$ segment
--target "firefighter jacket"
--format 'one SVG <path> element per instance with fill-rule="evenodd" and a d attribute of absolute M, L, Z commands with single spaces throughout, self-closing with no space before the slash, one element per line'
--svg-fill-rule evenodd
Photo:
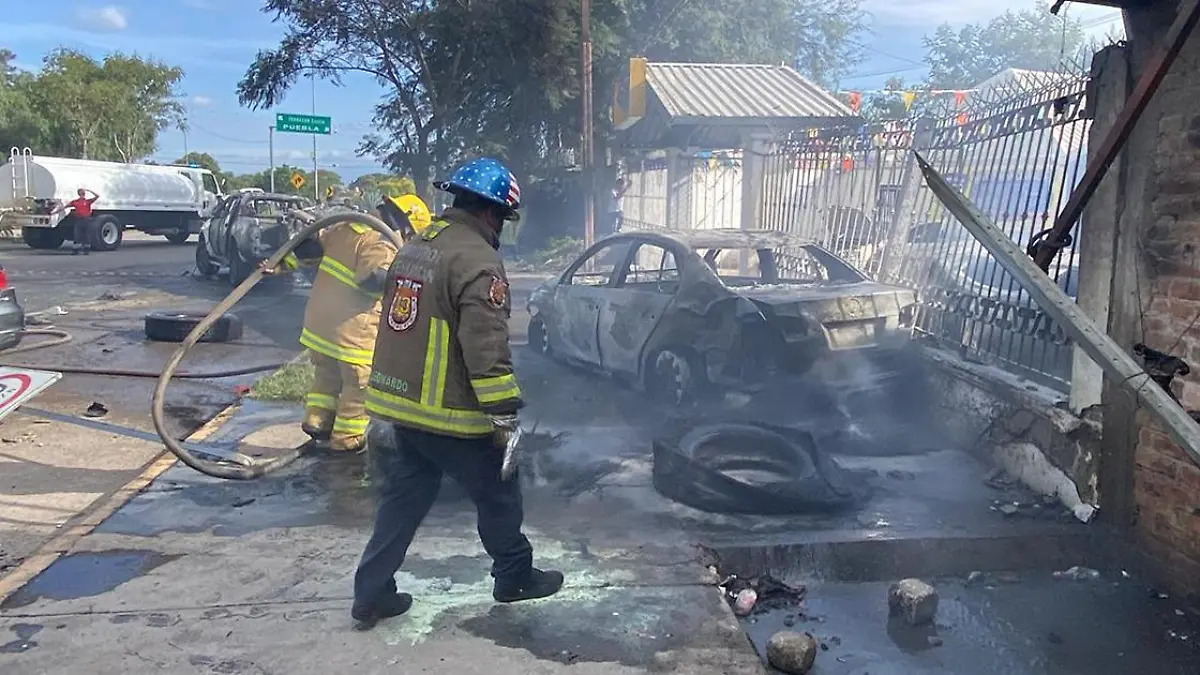
<path fill-rule="evenodd" d="M 313 351 L 349 364 L 370 365 L 379 321 L 381 290 L 377 285 L 378 271 L 388 269 L 397 251 L 391 242 L 369 227 L 356 223 L 342 223 L 320 231 L 317 235 L 319 250 L 323 252 L 307 306 L 300 343 Z"/>
<path fill-rule="evenodd" d="M 384 291 L 382 317 L 367 394 L 367 409 L 373 416 L 384 421 L 445 436 L 472 438 L 490 436 L 494 430 L 490 416 L 513 414 L 524 404 L 512 368 L 507 321 L 512 310 L 508 282 L 498 250 L 498 235 L 473 215 L 451 208 L 401 249 L 392 265 Z"/>

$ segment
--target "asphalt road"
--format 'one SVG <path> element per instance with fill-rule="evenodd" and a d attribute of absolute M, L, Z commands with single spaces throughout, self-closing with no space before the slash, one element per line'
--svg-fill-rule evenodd
<path fill-rule="evenodd" d="M 0 572 L 17 564 L 86 509 L 125 484 L 162 451 L 148 412 L 156 379 L 69 375 L 0 423 Z M 156 376 L 176 345 L 145 340 L 142 316 L 153 311 L 207 311 L 231 290 L 227 278 L 205 279 L 193 275 L 195 242 L 177 246 L 159 238 L 129 232 L 121 249 L 76 257 L 68 251 L 34 251 L 19 241 L 0 240 L 0 258 L 25 310 L 74 336 L 70 344 L 13 354 L 0 354 L 0 363 L 56 370 L 72 367 L 134 369 Z M 303 281 L 288 288 L 259 286 L 234 309 L 245 325 L 245 337 L 231 344 L 198 344 L 183 365 L 185 369 L 211 371 L 287 361 L 299 352 L 299 336 L 309 289 Z M 252 384 L 256 375 L 214 380 L 173 382 L 167 396 L 168 427 L 176 437 L 184 438 L 237 399 L 236 387 Z M 523 342 L 525 329 L 524 299 L 538 280 L 527 276 L 514 280 L 513 340 Z M 83 414 L 93 402 L 108 409 L 100 419 L 84 419 Z M 24 344 L 32 344 L 43 338 L 30 336 Z"/>

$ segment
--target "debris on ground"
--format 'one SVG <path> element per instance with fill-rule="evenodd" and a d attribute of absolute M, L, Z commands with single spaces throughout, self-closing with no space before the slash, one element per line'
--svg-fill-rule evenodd
<path fill-rule="evenodd" d="M 1057 571 L 1053 573 L 1053 577 L 1060 580 L 1083 581 L 1091 581 L 1100 579 L 1100 572 L 1094 569 L 1078 566 L 1074 566 L 1064 571 Z"/>
<path fill-rule="evenodd" d="M 731 574 L 718 585 L 725 590 L 726 596 L 738 616 L 746 616 L 752 613 L 759 614 L 772 610 L 783 609 L 800 605 L 806 596 L 805 586 L 792 586 L 769 575 L 744 579 Z M 739 613 L 746 602 L 750 604 L 744 613 Z"/>
<path fill-rule="evenodd" d="M 772 635 L 768 641 L 766 650 L 768 663 L 773 667 L 790 675 L 803 675 L 809 672 L 814 665 L 818 648 L 817 642 L 811 634 L 788 631 L 782 631 Z"/>
<path fill-rule="evenodd" d="M 136 296 L 137 292 L 127 292 L 105 291 L 96 299 L 100 301 L 121 301 Z"/>
<path fill-rule="evenodd" d="M 979 571 L 971 571 L 967 577 L 965 584 L 966 586 L 970 587 L 979 585 L 985 582 L 985 576 L 983 572 Z"/>
<path fill-rule="evenodd" d="M 90 418 L 98 418 L 106 416 L 109 411 L 106 406 L 101 403 L 93 401 L 88 407 L 84 413 L 84 416 Z"/>
<path fill-rule="evenodd" d="M 937 592 L 934 587 L 919 579 L 906 579 L 893 584 L 890 588 L 888 594 L 889 615 L 894 616 L 900 616 L 910 625 L 916 626 L 931 623 L 936 615 L 939 600 Z"/>

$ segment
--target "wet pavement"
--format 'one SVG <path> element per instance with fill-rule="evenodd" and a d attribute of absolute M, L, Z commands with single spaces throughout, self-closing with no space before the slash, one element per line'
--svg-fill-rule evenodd
<path fill-rule="evenodd" d="M 530 403 L 522 418 L 532 431 L 525 466 L 527 528 L 539 564 L 564 569 L 568 586 L 554 599 L 501 607 L 491 602 L 487 560 L 476 538 L 472 506 L 447 489 L 422 528 L 397 584 L 417 597 L 412 612 L 364 634 L 351 632 L 347 615 L 352 572 L 370 527 L 371 496 L 359 459 L 305 460 L 257 482 L 213 480 L 180 466 L 173 467 L 0 608 L 0 672 L 78 673 L 85 653 L 88 673 L 169 672 L 254 673 L 647 673 L 762 673 L 758 646 L 786 621 L 825 640 L 814 674 L 977 673 L 1048 675 L 1199 672 L 1183 607 L 1156 598 L 1133 580 L 1107 581 L 1114 562 L 1104 531 L 1054 516 L 1005 517 L 995 502 L 1023 497 L 984 486 L 990 468 L 964 449 L 939 446 L 935 426 L 910 411 L 858 420 L 857 431 L 834 411 L 793 399 L 725 400 L 713 411 L 669 412 L 607 379 L 521 352 L 516 365 Z M 706 513 L 672 502 L 654 491 L 650 443 L 700 419 L 743 419 L 768 410 L 811 429 L 824 451 L 871 486 L 869 498 L 855 508 L 829 513 L 766 517 Z M 724 604 L 709 562 L 747 574 L 769 570 L 809 588 L 802 621 L 794 609 L 737 622 Z M 941 578 L 942 605 L 934 636 L 888 624 L 885 596 L 888 582 L 910 574 Z M 256 430 L 296 423 L 294 406 L 249 404 L 208 442 L 227 446 Z M 1049 578 L 1069 563 L 1104 567 L 1105 582 L 1075 584 Z M 971 571 L 1014 571 L 1001 583 L 967 587 L 958 580 Z"/>

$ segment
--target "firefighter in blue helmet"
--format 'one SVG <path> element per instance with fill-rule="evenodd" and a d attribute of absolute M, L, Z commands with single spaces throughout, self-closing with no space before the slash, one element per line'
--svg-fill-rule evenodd
<path fill-rule="evenodd" d="M 501 479 L 504 446 L 517 428 L 517 412 L 524 406 L 512 366 L 507 323 L 511 309 L 509 286 L 498 249 L 503 224 L 517 220 L 521 192 L 511 172 L 497 160 L 482 158 L 465 164 L 437 187 L 454 195 L 453 205 L 398 251 L 385 282 L 382 314 L 366 396 L 366 408 L 374 420 L 392 431 L 375 437 L 392 439 L 385 443 L 371 439 L 372 471 L 380 480 L 380 500 L 372 535 L 356 572 L 352 615 L 357 629 L 370 629 L 378 620 L 407 612 L 412 596 L 397 591 L 394 579 L 414 535 L 435 500 L 444 473 L 461 485 L 477 505 L 479 537 L 493 561 L 494 599 L 500 603 L 548 597 L 562 588 L 563 574 L 533 568 L 531 545 L 522 532 L 523 512 L 519 479 Z"/>

